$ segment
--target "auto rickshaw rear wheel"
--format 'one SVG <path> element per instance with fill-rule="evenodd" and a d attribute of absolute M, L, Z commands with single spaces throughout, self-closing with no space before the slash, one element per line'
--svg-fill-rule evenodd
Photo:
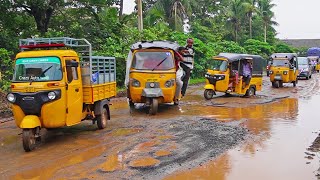
<path fill-rule="evenodd" d="M 150 105 L 149 114 L 154 115 L 157 113 L 158 109 L 158 99 L 156 98 L 152 98 L 150 103 L 152 103 Z"/>
<path fill-rule="evenodd" d="M 23 129 L 22 135 L 23 147 L 26 152 L 29 152 L 35 149 L 36 145 L 36 128 L 31 128 L 33 129 Z"/>
<path fill-rule="evenodd" d="M 99 129 L 103 129 L 107 127 L 108 113 L 107 109 L 105 108 L 104 107 L 101 113 L 101 115 L 99 115 L 96 117 L 97 123 L 97 125 Z"/>
<path fill-rule="evenodd" d="M 254 87 L 250 87 L 246 92 L 245 96 L 250 97 L 254 96 L 255 94 L 255 88 Z"/>
<path fill-rule="evenodd" d="M 215 94 L 213 90 L 211 89 L 206 89 L 204 92 L 204 96 L 206 100 L 208 100 L 212 99 L 213 95 Z"/>

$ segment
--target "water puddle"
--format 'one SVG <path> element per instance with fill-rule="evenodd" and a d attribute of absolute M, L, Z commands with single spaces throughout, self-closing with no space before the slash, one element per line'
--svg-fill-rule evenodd
<path fill-rule="evenodd" d="M 144 129 L 140 128 L 120 128 L 122 129 L 117 129 L 112 132 L 112 136 L 125 136 L 135 134 L 140 132 Z"/>
<path fill-rule="evenodd" d="M 143 157 L 141 158 L 140 158 L 136 160 L 131 161 L 129 164 L 130 167 L 135 168 L 149 168 L 157 166 L 159 163 L 160 165 L 160 161 L 152 157 Z"/>
<path fill-rule="evenodd" d="M 106 148 L 107 147 L 95 147 L 82 152 L 75 152 L 75 153 L 56 160 L 53 162 L 49 162 L 45 164 L 44 164 L 40 167 L 34 168 L 27 170 L 21 172 L 12 177 L 12 179 L 20 180 L 21 179 L 31 179 L 35 180 L 40 179 L 48 179 L 52 178 L 55 173 L 59 170 L 67 167 L 87 161 L 93 158 L 101 155 Z"/>
<path fill-rule="evenodd" d="M 210 162 L 187 171 L 178 172 L 167 177 L 167 179 L 257 179 L 316 179 L 314 172 L 319 168 L 318 158 L 310 154 L 305 154 L 306 150 L 318 134 L 312 132 L 318 131 L 320 126 L 319 116 L 317 114 L 320 98 L 320 96 L 313 96 L 310 101 L 300 100 L 299 104 L 297 99 L 291 98 L 280 100 L 271 104 L 259 105 L 241 108 L 214 108 L 208 107 L 206 111 L 210 111 L 212 115 L 207 115 L 215 118 L 216 120 L 224 122 L 230 119 L 235 120 L 243 120 L 242 125 L 249 129 L 250 133 L 255 136 L 238 147 L 229 151 Z M 195 110 L 199 114 L 206 115 L 206 112 L 200 108 Z M 313 158 L 305 158 L 309 156 Z"/>
<path fill-rule="evenodd" d="M 170 151 L 164 150 L 160 150 L 154 153 L 154 155 L 158 157 L 162 157 L 171 155 L 172 153 Z"/>
<path fill-rule="evenodd" d="M 122 170 L 124 167 L 123 160 L 123 158 L 124 160 L 123 155 L 119 154 L 115 154 L 108 156 L 107 161 L 101 165 L 100 170 L 104 172 L 112 172 L 118 170 Z"/>
<path fill-rule="evenodd" d="M 3 146 L 9 145 L 13 143 L 17 143 L 15 142 L 19 141 L 20 136 L 15 135 L 11 135 L 9 136 L 2 138 L 4 139 L 0 138 L 0 145 Z"/>

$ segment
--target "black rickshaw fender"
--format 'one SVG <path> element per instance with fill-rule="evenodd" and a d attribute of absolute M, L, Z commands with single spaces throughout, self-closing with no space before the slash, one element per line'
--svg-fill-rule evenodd
<path fill-rule="evenodd" d="M 94 103 L 94 112 L 95 116 L 100 115 L 101 115 L 102 111 L 103 113 L 103 108 L 107 108 L 106 109 L 108 113 L 108 120 L 110 120 L 110 116 L 109 103 L 110 103 L 109 99 L 103 99 L 105 100 L 98 101 Z"/>

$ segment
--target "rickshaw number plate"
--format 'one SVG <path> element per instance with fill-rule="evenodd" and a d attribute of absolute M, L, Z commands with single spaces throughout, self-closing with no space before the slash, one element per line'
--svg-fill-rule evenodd
<path fill-rule="evenodd" d="M 277 80 L 281 80 L 281 75 L 276 75 L 275 78 Z"/>
<path fill-rule="evenodd" d="M 33 87 L 26 87 L 26 92 L 35 92 L 35 88 Z"/>
<path fill-rule="evenodd" d="M 159 80 L 155 79 L 147 79 L 147 82 L 157 82 Z"/>

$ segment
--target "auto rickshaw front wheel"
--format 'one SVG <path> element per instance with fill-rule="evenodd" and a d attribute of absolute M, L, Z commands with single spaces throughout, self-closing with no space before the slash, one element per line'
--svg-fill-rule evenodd
<path fill-rule="evenodd" d="M 96 117 L 97 123 L 97 125 L 99 129 L 103 129 L 107 127 L 108 113 L 107 109 L 105 108 L 104 107 L 101 113 L 101 115 L 99 115 Z"/>
<path fill-rule="evenodd" d="M 272 87 L 277 88 L 281 87 L 280 86 L 280 82 L 278 81 L 274 81 L 276 82 L 272 82 Z"/>
<path fill-rule="evenodd" d="M 215 94 L 214 90 L 210 89 L 206 89 L 204 92 L 204 96 L 206 100 L 208 100 L 212 99 L 214 94 Z"/>
<path fill-rule="evenodd" d="M 26 152 L 29 152 L 35 149 L 36 145 L 36 128 L 31 128 L 33 129 L 23 129 L 22 136 L 23 147 Z"/>
<path fill-rule="evenodd" d="M 298 83 L 298 78 L 296 78 L 296 81 L 293 81 L 293 87 L 297 87 L 296 86 Z"/>
<path fill-rule="evenodd" d="M 157 113 L 158 109 L 158 99 L 157 98 L 153 98 L 149 100 L 152 100 L 150 101 L 150 105 L 149 114 L 154 115 Z"/>

